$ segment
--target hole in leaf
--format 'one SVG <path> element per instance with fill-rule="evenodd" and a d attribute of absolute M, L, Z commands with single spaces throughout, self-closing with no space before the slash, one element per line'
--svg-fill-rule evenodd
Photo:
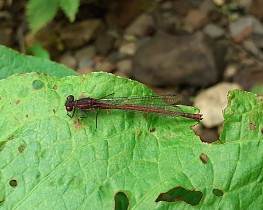
<path fill-rule="evenodd" d="M 21 145 L 18 147 L 18 151 L 21 153 L 25 150 L 26 146 L 27 145 Z"/>
<path fill-rule="evenodd" d="M 127 196 L 124 192 L 118 192 L 117 195 L 116 193 L 114 198 L 115 204 L 115 208 L 113 209 L 118 210 L 127 210 L 129 206 L 129 200 Z"/>
<path fill-rule="evenodd" d="M 150 128 L 149 131 L 152 132 L 150 133 L 155 132 L 156 128 Z"/>
<path fill-rule="evenodd" d="M 199 155 L 201 161 L 205 164 L 209 161 L 207 160 L 209 160 L 207 155 L 203 153 L 201 155 L 200 153 L 200 157 Z"/>
<path fill-rule="evenodd" d="M 219 197 L 223 196 L 224 192 L 222 190 L 218 189 L 214 189 L 213 188 L 212 193 L 218 197 Z"/>
<path fill-rule="evenodd" d="M 41 89 L 44 85 L 44 83 L 40 80 L 34 80 L 32 84 L 33 88 L 33 89 L 37 90 Z"/>
<path fill-rule="evenodd" d="M 20 102 L 20 100 L 18 100 L 14 103 L 19 104 Z"/>
<path fill-rule="evenodd" d="M 27 118 L 30 116 L 27 114 L 24 116 Z"/>
<path fill-rule="evenodd" d="M 255 130 L 256 129 L 256 125 L 252 122 L 250 122 L 250 128 L 251 130 Z"/>
<path fill-rule="evenodd" d="M 54 115 L 56 112 L 56 110 L 54 108 L 53 111 Z"/>
<path fill-rule="evenodd" d="M 9 181 L 10 186 L 14 188 L 17 187 L 17 180 L 12 179 L 12 180 Z"/>
<path fill-rule="evenodd" d="M 161 193 L 155 201 L 156 202 L 162 201 L 171 202 L 178 202 L 183 201 L 193 206 L 197 205 L 201 200 L 203 196 L 203 194 L 201 191 L 197 191 L 193 190 L 194 191 L 186 190 L 185 188 L 181 187 L 177 187 L 170 190 L 165 193 Z"/>

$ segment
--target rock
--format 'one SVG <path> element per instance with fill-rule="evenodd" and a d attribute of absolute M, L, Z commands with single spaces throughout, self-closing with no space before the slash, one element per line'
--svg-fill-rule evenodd
<path fill-rule="evenodd" d="M 77 61 L 75 57 L 69 52 L 68 52 L 63 55 L 61 57 L 59 61 L 59 63 L 60 63 L 72 69 L 76 69 L 77 65 Z"/>
<path fill-rule="evenodd" d="M 114 9 L 113 8 L 112 13 L 108 14 L 108 16 L 113 16 L 109 19 L 109 17 L 108 18 L 108 22 L 110 22 L 110 23 L 118 28 L 125 28 L 134 20 L 141 14 L 144 12 L 142 11 L 147 11 L 152 5 L 152 0 L 141 0 L 131 1 L 127 1 L 123 0 L 125 1 L 116 1 L 116 5 Z M 107 2 L 109 1 L 104 1 Z"/>
<path fill-rule="evenodd" d="M 253 33 L 263 35 L 263 27 L 261 23 L 255 17 L 251 16 L 244 16 L 246 17 L 241 17 L 241 18 L 234 22 L 229 25 L 229 29 L 231 37 L 233 38 L 235 42 L 239 43 L 241 42 L 248 37 Z"/>
<path fill-rule="evenodd" d="M 88 67 L 91 68 L 94 64 L 93 60 L 92 60 L 95 55 L 95 50 L 94 46 L 87 46 L 89 47 L 85 47 L 77 51 L 76 50 L 75 56 L 78 63 L 78 68 L 84 68 Z"/>
<path fill-rule="evenodd" d="M 209 36 L 214 39 L 216 39 L 221 38 L 224 34 L 225 33 L 223 28 L 220 27 L 214 24 L 207 24 L 204 28 L 203 30 L 205 34 Z"/>
<path fill-rule="evenodd" d="M 248 40 L 244 40 L 243 43 L 244 48 L 253 55 L 260 60 L 262 60 L 263 58 L 263 54 L 261 50 L 262 49 L 259 49 L 256 45 L 251 39 L 246 39 Z"/>
<path fill-rule="evenodd" d="M 153 15 L 154 15 L 154 20 L 156 28 L 160 30 L 165 32 L 172 33 L 176 32 L 181 28 L 182 22 L 180 18 L 178 18 L 178 15 L 174 12 L 176 11 L 171 10 L 167 10 L 161 11 L 163 10 L 157 11 L 159 10 L 155 11 Z"/>
<path fill-rule="evenodd" d="M 152 16 L 148 14 L 142 14 L 134 21 L 129 26 L 125 31 L 125 34 L 127 34 L 135 36 L 142 37 L 146 35 L 149 30 L 149 29 L 154 27 L 154 24 Z"/>
<path fill-rule="evenodd" d="M 107 58 L 111 63 L 116 63 L 119 59 L 119 55 L 118 51 L 114 50 L 112 51 L 111 51 L 109 55 L 108 54 Z"/>
<path fill-rule="evenodd" d="M 95 44 L 96 50 L 98 53 L 98 54 L 102 55 L 106 55 L 112 50 L 114 45 L 115 39 L 112 35 L 105 33 L 107 34 L 102 34 L 97 37 Z"/>
<path fill-rule="evenodd" d="M 257 47 L 261 49 L 263 48 L 263 38 L 262 34 L 251 34 L 250 38 Z"/>
<path fill-rule="evenodd" d="M 194 9 L 193 9 L 189 11 L 184 21 L 185 27 L 187 29 L 190 31 L 195 31 L 201 28 L 205 25 L 207 21 L 207 17 L 205 13 L 200 10 Z"/>
<path fill-rule="evenodd" d="M 113 72 L 113 70 L 117 67 L 108 60 L 105 57 L 101 56 L 96 56 L 95 58 L 94 56 L 94 60 L 93 58 L 95 65 L 95 71 L 99 71 L 108 72 L 108 73 Z"/>
<path fill-rule="evenodd" d="M 226 108 L 227 104 L 227 95 L 229 90 L 237 89 L 241 89 L 242 88 L 238 85 L 239 84 L 222 82 L 203 91 L 199 94 L 197 95 L 195 99 L 194 106 L 195 106 L 200 109 L 200 113 L 204 114 L 203 115 L 203 118 L 202 123 L 205 127 L 210 128 L 220 125 L 223 121 L 224 120 L 223 115 L 223 110 Z"/>
<path fill-rule="evenodd" d="M 119 49 L 119 53 L 121 57 L 124 56 L 122 57 L 126 56 L 130 56 L 134 55 L 137 49 L 137 44 L 134 42 L 123 42 L 120 47 Z"/>
<path fill-rule="evenodd" d="M 214 3 L 210 0 L 205 0 L 201 2 L 199 9 L 205 13 L 210 19 L 211 12 L 216 11 L 214 10 L 218 10 L 217 9 Z"/>
<path fill-rule="evenodd" d="M 174 86 L 182 84 L 184 85 L 201 86 L 203 87 L 215 83 L 218 78 L 218 73 L 214 58 L 212 53 L 213 49 L 208 40 L 202 33 L 199 33 L 191 35 L 176 37 L 165 34 L 159 34 L 139 48 L 133 58 L 133 71 L 132 73 L 134 78 L 149 85 L 158 86 Z"/>
<path fill-rule="evenodd" d="M 218 6 L 223 6 L 225 4 L 225 0 L 213 0 L 214 4 Z"/>
<path fill-rule="evenodd" d="M 102 33 L 104 30 L 104 26 L 101 20 L 97 19 L 92 19 L 94 20 L 87 20 L 80 22 L 76 22 L 73 24 L 69 25 L 64 28 L 61 28 L 59 31 L 60 36 L 66 47 L 70 49 L 74 49 L 82 46 L 92 40 L 94 40 L 97 35 Z"/>
<path fill-rule="evenodd" d="M 171 1 L 173 4 L 173 8 L 176 14 L 180 15 L 181 16 L 185 16 L 189 11 L 190 10 L 194 7 L 196 6 L 196 1 L 194 0 L 186 0 L 182 1 Z"/>
<path fill-rule="evenodd" d="M 247 66 L 240 69 L 240 70 L 235 76 L 233 80 L 241 86 L 242 88 L 243 89 L 247 91 L 251 91 L 252 88 L 257 85 L 262 85 L 263 83 L 263 75 L 262 66 L 253 67 L 249 66 Z"/>
<path fill-rule="evenodd" d="M 119 61 L 118 61 L 116 65 L 117 67 L 117 71 L 120 73 L 118 74 L 126 75 L 126 77 L 129 77 L 131 75 L 132 63 L 131 59 L 124 59 Z"/>
<path fill-rule="evenodd" d="M 236 76 L 237 70 L 237 65 L 231 64 L 227 66 L 224 72 L 224 78 L 225 80 L 229 80 L 233 78 L 234 76 L 235 74 Z"/>

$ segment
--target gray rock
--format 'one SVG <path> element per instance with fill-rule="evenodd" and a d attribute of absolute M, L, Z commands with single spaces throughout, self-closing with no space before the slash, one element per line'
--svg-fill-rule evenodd
<path fill-rule="evenodd" d="M 116 66 L 112 63 L 105 57 L 101 56 L 95 56 L 97 57 L 93 57 L 95 58 L 93 59 L 95 63 L 95 71 L 111 72 L 113 72 L 114 69 L 116 69 Z"/>
<path fill-rule="evenodd" d="M 68 52 L 69 53 L 64 53 L 66 54 L 62 55 L 59 61 L 62 65 L 63 64 L 68 67 L 72 69 L 76 69 L 77 65 L 77 61 L 76 59 L 72 54 Z"/>
<path fill-rule="evenodd" d="M 214 24 L 207 24 L 203 30 L 205 34 L 206 34 L 212 38 L 215 39 L 221 38 L 223 36 L 225 32 L 223 31 L 225 30 L 220 27 Z"/>
<path fill-rule="evenodd" d="M 207 21 L 208 20 L 205 12 L 202 11 L 197 9 L 191 9 L 187 14 L 184 21 L 184 27 L 190 31 L 195 31 L 203 27 Z"/>
<path fill-rule="evenodd" d="M 119 61 L 118 61 L 116 65 L 117 67 L 118 72 L 123 75 L 127 75 L 125 76 L 127 77 L 131 75 L 132 64 L 132 61 L 129 59 L 124 59 Z"/>
<path fill-rule="evenodd" d="M 78 63 L 78 67 L 81 68 L 91 67 L 95 64 L 94 63 L 92 59 L 95 55 L 95 50 L 94 46 L 88 46 L 86 47 L 85 47 L 77 51 L 75 54 L 76 59 Z"/>
<path fill-rule="evenodd" d="M 154 26 L 153 19 L 151 15 L 147 14 L 142 14 L 131 24 L 130 25 L 125 31 L 125 34 L 127 34 L 141 37 L 144 36 L 149 28 Z"/>
<path fill-rule="evenodd" d="M 250 33 L 254 33 L 263 35 L 263 27 L 259 20 L 252 16 L 244 16 L 246 17 L 241 17 L 241 18 L 234 22 L 229 25 L 229 29 L 231 37 L 235 38 L 241 36 L 244 31 L 249 30 L 252 32 Z"/>
<path fill-rule="evenodd" d="M 115 39 L 112 35 L 105 33 L 107 34 L 102 34 L 98 36 L 95 42 L 96 52 L 97 50 L 98 54 L 102 55 L 106 55 L 112 50 L 114 45 Z"/>
<path fill-rule="evenodd" d="M 94 20 L 86 20 L 81 22 L 77 22 L 66 27 L 61 29 L 59 32 L 62 40 L 66 46 L 68 48 L 72 49 L 80 47 L 92 40 L 94 40 L 97 35 L 102 33 L 103 32 L 105 27 L 101 20 L 97 19 L 92 19 Z"/>
<path fill-rule="evenodd" d="M 171 36 L 166 34 L 159 34 L 139 48 L 134 56 L 133 65 L 133 71 L 132 73 L 134 78 L 149 85 L 158 86 L 172 86 L 182 84 L 186 84 L 196 86 L 206 86 L 215 83 L 218 77 L 218 73 L 213 54 L 214 49 L 212 47 L 205 36 L 201 32 L 196 34 L 178 37 Z"/>
<path fill-rule="evenodd" d="M 243 89 L 247 91 L 251 91 L 254 86 L 263 84 L 263 74 L 262 67 L 260 66 L 244 66 L 243 68 L 239 69 L 238 73 L 233 77 L 234 82 L 238 83 L 242 88 Z"/>
<path fill-rule="evenodd" d="M 130 56 L 134 55 L 137 49 L 137 44 L 134 42 L 128 42 L 124 41 L 121 45 L 119 49 L 119 53 L 121 57 Z"/>

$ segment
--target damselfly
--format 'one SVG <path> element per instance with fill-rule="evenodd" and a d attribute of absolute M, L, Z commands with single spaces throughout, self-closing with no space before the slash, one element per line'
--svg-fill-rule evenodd
<path fill-rule="evenodd" d="M 69 95 L 66 100 L 65 105 L 66 109 L 68 113 L 68 116 L 73 117 L 76 109 L 84 113 L 88 111 L 95 110 L 100 110 L 104 109 L 108 110 L 112 109 L 119 110 L 127 110 L 141 112 L 156 114 L 172 117 L 178 117 L 180 116 L 197 120 L 202 120 L 202 114 L 193 114 L 184 112 L 180 107 L 176 105 L 182 98 L 180 95 L 168 94 L 170 95 L 161 95 L 157 96 L 153 95 L 141 96 L 123 97 L 119 97 L 113 98 L 105 97 L 100 99 L 90 98 L 92 97 L 81 98 L 75 101 L 73 95 Z M 70 112 L 74 112 L 71 115 Z"/>

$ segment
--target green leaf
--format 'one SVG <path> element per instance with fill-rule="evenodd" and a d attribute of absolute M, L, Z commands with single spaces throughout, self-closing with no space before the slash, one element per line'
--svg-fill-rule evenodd
<path fill-rule="evenodd" d="M 27 48 L 27 51 L 33 55 L 40 58 L 46 59 L 50 59 L 50 57 L 48 51 L 47 51 L 42 47 L 40 43 L 36 43 L 32 46 Z"/>
<path fill-rule="evenodd" d="M 26 10 L 30 27 L 33 32 L 35 32 L 37 31 L 55 17 L 58 8 L 59 2 L 59 0 L 30 0 L 27 5 L 27 10 Z"/>
<path fill-rule="evenodd" d="M 70 69 L 62 65 L 58 65 L 57 63 L 44 59 L 23 55 L 14 50 L 5 47 L 0 45 L 0 79 L 6 78 L 6 77 L 16 73 L 37 72 L 52 75 L 59 77 L 62 77 L 72 75 L 77 75 L 77 73 Z"/>
<path fill-rule="evenodd" d="M 75 20 L 76 14 L 78 11 L 79 4 L 79 0 L 60 0 L 59 3 L 59 5 L 63 10 L 71 22 L 73 22 Z"/>
<path fill-rule="evenodd" d="M 260 209 L 262 205 L 262 177 L 263 153 L 262 134 L 263 124 L 262 120 L 263 100 L 253 94 L 237 91 L 230 92 L 230 107 L 225 110 L 226 121 L 222 137 L 223 144 L 203 144 L 190 128 L 198 122 L 183 117 L 173 118 L 130 113 L 123 111 L 109 111 L 99 110 L 98 119 L 98 129 L 95 125 L 96 114 L 92 112 L 87 113 L 88 118 L 83 119 L 69 118 L 66 114 L 64 103 L 67 95 L 72 94 L 76 97 L 87 96 L 99 98 L 112 93 L 116 96 L 145 95 L 153 94 L 150 90 L 138 82 L 104 73 L 94 73 L 84 76 L 59 78 L 45 75 L 35 74 L 14 75 L 6 79 L 0 81 L 0 111 L 1 117 L 0 136 L 1 140 L 0 163 L 0 209 L 114 209 L 117 194 L 121 192 L 127 197 L 129 209 Z M 175 200 L 157 202 L 157 198 L 163 193 L 170 193 L 170 196 L 176 196 Z M 202 198 L 196 206 L 186 203 L 197 192 Z M 196 113 L 193 108 L 183 106 L 185 111 Z M 117 204 L 122 207 L 123 196 Z M 200 156 L 205 157 L 206 161 L 201 160 Z M 185 199 L 180 199 L 181 192 Z M 173 189 L 180 189 L 180 191 L 170 191 Z"/>

